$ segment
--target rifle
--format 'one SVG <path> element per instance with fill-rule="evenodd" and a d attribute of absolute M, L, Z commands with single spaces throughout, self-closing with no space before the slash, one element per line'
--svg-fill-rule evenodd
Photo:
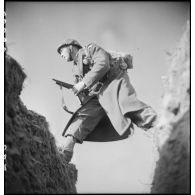
<path fill-rule="evenodd" d="M 77 95 L 82 106 L 88 102 L 93 96 L 94 98 L 94 95 L 90 96 L 88 96 L 88 94 L 87 90 L 84 90 Z M 67 83 L 54 79 L 51 80 L 53 80 L 57 83 L 56 84 L 60 86 L 61 87 L 63 87 L 68 89 L 72 89 L 74 85 Z M 63 106 L 64 110 L 71 114 L 73 114 L 73 112 L 69 111 L 66 106 Z"/>
<path fill-rule="evenodd" d="M 64 87 L 68 89 L 72 89 L 73 87 L 73 85 L 71 84 L 66 83 L 55 79 L 51 79 L 53 80 L 57 83 L 55 84 L 61 85 L 59 86 Z"/>

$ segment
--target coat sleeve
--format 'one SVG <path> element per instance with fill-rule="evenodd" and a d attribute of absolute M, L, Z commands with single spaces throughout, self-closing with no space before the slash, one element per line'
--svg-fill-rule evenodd
<path fill-rule="evenodd" d="M 77 65 L 73 64 L 72 72 L 73 74 L 73 83 L 75 84 L 79 82 L 79 76 L 80 74 L 79 69 Z"/>
<path fill-rule="evenodd" d="M 109 55 L 105 50 L 95 44 L 91 44 L 88 47 L 89 54 L 93 61 L 93 66 L 91 70 L 84 76 L 83 81 L 88 88 L 90 87 L 98 81 L 108 72 L 110 68 Z"/>

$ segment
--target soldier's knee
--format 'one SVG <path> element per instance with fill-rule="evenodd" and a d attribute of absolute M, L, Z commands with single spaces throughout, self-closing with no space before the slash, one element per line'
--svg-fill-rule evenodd
<path fill-rule="evenodd" d="M 158 116 L 156 112 L 155 112 L 153 108 L 149 107 L 145 108 L 141 114 L 142 120 L 143 118 L 143 122 L 141 126 L 142 127 L 148 129 L 154 127 L 157 121 Z"/>
<path fill-rule="evenodd" d="M 156 123 L 157 118 L 157 114 L 152 108 L 148 106 L 148 107 L 145 108 L 138 111 L 133 112 L 129 115 L 133 123 L 135 123 L 138 127 L 142 128 L 147 129 L 154 127 Z"/>

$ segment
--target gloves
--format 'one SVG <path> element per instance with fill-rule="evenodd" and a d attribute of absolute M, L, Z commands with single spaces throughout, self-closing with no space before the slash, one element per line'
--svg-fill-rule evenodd
<path fill-rule="evenodd" d="M 75 95 L 78 95 L 85 87 L 86 86 L 83 81 L 82 81 L 78 82 L 78 83 L 74 85 L 72 89 Z"/>

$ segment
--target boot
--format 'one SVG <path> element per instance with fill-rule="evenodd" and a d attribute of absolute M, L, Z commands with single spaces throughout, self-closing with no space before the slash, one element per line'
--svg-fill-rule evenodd
<path fill-rule="evenodd" d="M 63 157 L 66 161 L 68 164 L 71 160 L 73 155 L 73 152 L 71 151 L 69 151 L 65 149 L 62 147 L 58 147 L 58 150 L 59 152 Z"/>
<path fill-rule="evenodd" d="M 65 137 L 63 145 L 59 146 L 58 147 L 59 153 L 61 153 L 63 157 L 66 161 L 68 164 L 71 160 L 73 155 L 73 151 L 75 143 L 76 143 L 76 139 L 72 136 L 68 136 L 66 137 Z"/>
<path fill-rule="evenodd" d="M 73 154 L 74 153 L 67 150 L 64 150 L 63 153 L 65 159 L 68 164 L 71 160 L 73 155 Z"/>

